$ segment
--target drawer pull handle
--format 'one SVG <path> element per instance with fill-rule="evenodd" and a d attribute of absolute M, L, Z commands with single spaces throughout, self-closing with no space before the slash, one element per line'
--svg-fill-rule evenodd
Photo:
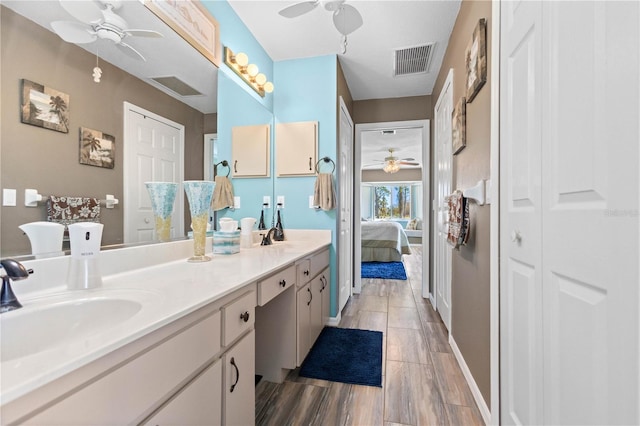
<path fill-rule="evenodd" d="M 309 276 L 309 270 L 305 270 L 303 273 L 304 275 Z"/>
<path fill-rule="evenodd" d="M 230 364 L 235 368 L 236 374 L 236 378 L 235 383 L 231 385 L 230 390 L 230 392 L 233 392 L 235 388 L 238 383 L 239 379 L 239 370 L 235 362 L 235 360 L 233 356 L 230 361 Z"/>
<path fill-rule="evenodd" d="M 307 288 L 308 293 L 309 291 L 310 298 L 308 302 L 307 303 L 308 307 L 311 304 L 313 296 L 312 297 L 312 293 L 310 289 L 311 288 Z"/>
<path fill-rule="evenodd" d="M 282 279 L 284 280 L 282 280 L 279 282 L 280 286 L 284 288 L 286 285 L 286 280 Z"/>
<path fill-rule="evenodd" d="M 240 314 L 240 319 L 244 321 L 244 322 L 248 322 L 250 316 L 248 311 L 244 311 L 246 312 Z"/>

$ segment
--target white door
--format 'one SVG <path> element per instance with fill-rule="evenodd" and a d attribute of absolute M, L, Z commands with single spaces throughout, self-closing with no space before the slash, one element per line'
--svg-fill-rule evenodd
<path fill-rule="evenodd" d="M 171 236 L 175 237 L 184 235 L 184 229 L 182 184 L 183 178 L 184 126 L 125 102 L 124 117 L 124 175 L 123 179 L 124 191 L 124 242 L 128 243 L 154 240 L 154 219 L 149 196 L 144 183 L 148 181 L 159 181 L 176 182 L 180 184 L 176 197 L 172 217 Z"/>
<path fill-rule="evenodd" d="M 435 121 L 435 157 L 434 161 L 436 182 L 435 189 L 435 199 L 433 205 L 435 217 L 434 222 L 434 256 L 433 279 L 436 296 L 436 307 L 447 329 L 451 332 L 451 289 L 452 247 L 447 243 L 448 223 L 448 209 L 447 196 L 452 193 L 452 180 L 451 115 L 453 108 L 453 70 L 450 70 L 436 104 L 434 113 Z"/>
<path fill-rule="evenodd" d="M 501 228 L 501 422 L 507 424 L 639 424 L 639 270 L 640 177 L 638 172 L 640 97 L 640 4 L 636 2 L 597 2 L 502 2 L 501 45 Z"/>
<path fill-rule="evenodd" d="M 353 123 L 344 101 L 340 97 L 340 124 L 339 137 L 340 141 L 339 178 L 339 226 L 338 267 L 338 297 L 337 314 L 341 312 L 352 293 L 353 279 L 353 236 L 352 232 L 353 220 L 352 210 L 354 201 L 353 194 Z"/>

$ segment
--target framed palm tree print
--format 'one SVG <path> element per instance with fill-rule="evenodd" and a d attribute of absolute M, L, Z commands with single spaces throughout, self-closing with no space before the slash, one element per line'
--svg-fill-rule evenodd
<path fill-rule="evenodd" d="M 80 163 L 83 164 L 113 169 L 115 164 L 115 138 L 112 136 L 97 130 L 81 127 L 80 130 Z"/>
<path fill-rule="evenodd" d="M 69 95 L 59 91 L 23 78 L 20 83 L 22 83 L 21 122 L 65 133 L 69 133 Z"/>

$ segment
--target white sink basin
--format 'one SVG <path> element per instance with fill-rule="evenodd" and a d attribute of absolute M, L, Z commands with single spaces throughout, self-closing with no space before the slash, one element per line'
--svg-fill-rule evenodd
<path fill-rule="evenodd" d="M 23 308 L 0 315 L 1 338 L 0 361 L 5 362 L 35 354 L 70 341 L 96 335 L 118 325 L 139 313 L 143 307 L 143 298 L 150 296 L 144 292 L 108 292 L 88 292 L 84 294 L 67 294 L 41 298 L 31 302 L 23 300 Z"/>

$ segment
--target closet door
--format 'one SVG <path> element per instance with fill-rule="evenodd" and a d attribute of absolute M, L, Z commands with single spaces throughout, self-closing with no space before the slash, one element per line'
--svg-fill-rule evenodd
<path fill-rule="evenodd" d="M 639 286 L 638 266 L 639 204 L 639 79 L 639 42 L 640 6 L 638 2 L 587 1 L 583 2 L 543 2 L 543 14 L 545 64 L 542 139 L 543 306 L 544 388 L 544 424 L 638 424 L 639 396 L 638 390 Z"/>
<path fill-rule="evenodd" d="M 501 417 L 502 424 L 542 424 L 542 372 L 541 319 L 542 311 L 541 188 L 541 88 L 542 74 L 540 22 L 542 2 L 501 2 L 501 86 L 500 121 L 501 205 L 500 209 L 501 293 Z"/>

